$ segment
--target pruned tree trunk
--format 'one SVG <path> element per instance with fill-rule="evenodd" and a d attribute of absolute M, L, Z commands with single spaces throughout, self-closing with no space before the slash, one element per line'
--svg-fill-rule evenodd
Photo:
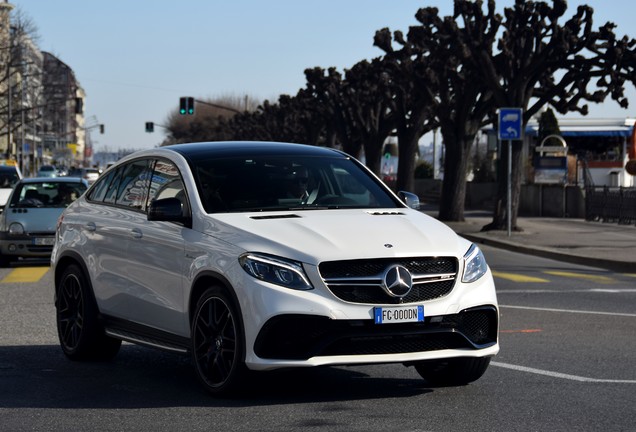
<path fill-rule="evenodd" d="M 466 177 L 467 173 L 470 149 L 472 145 L 472 138 L 461 141 L 456 136 L 447 136 L 442 130 L 445 146 L 444 175 L 440 204 L 439 214 L 438 218 L 443 221 L 464 221 L 464 208 L 466 192 Z"/>
<path fill-rule="evenodd" d="M 398 136 L 398 140 L 399 154 L 397 175 L 396 190 L 403 191 L 414 192 L 414 182 L 415 156 L 418 144 L 419 136 L 415 136 L 413 129 L 409 129 Z"/>

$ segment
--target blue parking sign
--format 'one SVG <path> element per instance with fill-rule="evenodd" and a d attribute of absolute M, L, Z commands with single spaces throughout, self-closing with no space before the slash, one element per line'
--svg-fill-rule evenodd
<path fill-rule="evenodd" d="M 499 108 L 499 129 L 498 134 L 500 140 L 522 140 L 523 136 L 522 131 L 523 117 L 521 108 Z"/>

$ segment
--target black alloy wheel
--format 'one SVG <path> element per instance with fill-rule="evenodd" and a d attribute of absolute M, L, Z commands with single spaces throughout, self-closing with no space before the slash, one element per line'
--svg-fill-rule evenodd
<path fill-rule="evenodd" d="M 55 304 L 58 335 L 61 347 L 65 355 L 72 360 L 94 360 L 99 361 L 112 359 L 119 351 L 121 344 L 121 340 L 115 339 L 106 335 L 98 320 L 98 309 L 91 295 L 89 286 L 83 273 L 77 265 L 71 265 L 64 270 L 58 285 Z"/>
<path fill-rule="evenodd" d="M 196 369 L 197 376 L 208 392 L 215 395 L 234 393 L 241 389 L 246 372 L 244 364 L 244 345 L 243 334 L 238 313 L 229 297 L 221 287 L 212 287 L 206 291 L 198 301 L 192 325 L 192 354 Z"/>

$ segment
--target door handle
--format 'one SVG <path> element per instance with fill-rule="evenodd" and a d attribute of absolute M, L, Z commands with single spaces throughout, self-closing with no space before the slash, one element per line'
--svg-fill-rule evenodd
<path fill-rule="evenodd" d="M 86 229 L 89 231 L 93 232 L 96 231 L 97 228 L 95 223 L 93 222 L 88 222 L 86 225 Z"/>

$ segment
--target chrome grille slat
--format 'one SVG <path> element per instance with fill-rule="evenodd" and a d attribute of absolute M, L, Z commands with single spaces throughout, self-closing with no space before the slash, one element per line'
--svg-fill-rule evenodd
<path fill-rule="evenodd" d="M 411 303 L 431 300 L 445 296 L 452 291 L 457 277 L 458 261 L 453 257 L 417 257 L 413 258 L 388 258 L 368 260 L 358 260 L 334 262 L 327 262 L 319 264 L 319 271 L 325 284 L 334 295 L 342 300 L 353 303 L 380 304 Z M 401 299 L 388 295 L 383 288 L 382 276 L 387 268 L 393 265 L 402 265 L 411 272 L 413 279 L 413 286 L 410 293 Z"/>

